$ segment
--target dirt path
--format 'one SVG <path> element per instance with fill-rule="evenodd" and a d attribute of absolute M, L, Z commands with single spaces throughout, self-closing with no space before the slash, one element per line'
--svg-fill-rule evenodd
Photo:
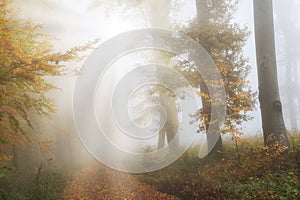
<path fill-rule="evenodd" d="M 129 174 L 116 171 L 110 169 L 102 166 L 94 166 L 79 172 L 73 178 L 68 185 L 65 191 L 65 198 L 68 200 L 119 200 L 148 200 L 153 199 L 166 200 L 170 200 L 177 199 L 173 196 L 168 195 L 157 191 L 153 188 L 145 184 L 138 182 L 133 176 Z"/>

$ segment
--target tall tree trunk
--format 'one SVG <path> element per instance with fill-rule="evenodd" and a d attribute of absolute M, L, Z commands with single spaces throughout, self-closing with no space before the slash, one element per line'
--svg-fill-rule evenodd
<path fill-rule="evenodd" d="M 274 31 L 273 13 L 272 0 L 254 0 L 254 15 L 255 35 L 256 49 L 258 74 L 259 90 L 259 99 L 261 110 L 262 122 L 264 138 L 265 145 L 272 145 L 276 142 L 278 142 L 282 145 L 289 146 L 286 129 L 284 123 L 282 111 L 282 107 L 279 94 L 277 73 L 275 48 Z"/>
<path fill-rule="evenodd" d="M 205 28 L 209 23 L 209 17 L 208 4 L 207 0 L 196 0 L 197 16 L 198 25 L 201 27 Z M 218 154 L 223 151 L 223 147 L 221 135 L 219 134 L 219 136 L 217 142 L 215 142 L 216 140 L 216 134 L 213 134 L 207 133 L 207 141 L 208 151 L 211 154 L 219 155 Z M 209 130 L 209 126 L 211 117 L 210 109 L 211 111 L 211 105 L 209 99 L 204 98 L 206 97 L 201 96 L 202 103 L 203 109 L 203 113 L 208 115 L 208 120 L 205 124 L 206 131 L 207 130 Z M 200 88 L 201 92 L 202 92 L 209 95 L 208 87 L 204 81 L 201 76 L 200 84 Z M 212 130 L 214 133 L 220 133 L 220 129 L 219 125 L 215 124 L 214 125 Z"/>
<path fill-rule="evenodd" d="M 160 91 L 159 94 L 160 101 L 162 105 L 162 107 L 165 107 L 168 112 L 167 115 L 168 117 L 164 126 L 160 132 L 159 133 L 158 141 L 157 143 L 157 147 L 158 149 L 164 147 L 167 136 L 167 141 L 168 145 L 173 139 L 176 144 L 175 146 L 177 147 L 179 146 L 179 142 L 178 137 L 175 137 L 177 132 L 177 129 L 173 128 L 171 121 L 175 121 L 178 123 L 177 111 L 176 104 L 176 98 L 169 97 L 168 94 L 163 94 L 167 92 L 165 91 Z M 171 4 L 171 0 L 167 0 L 155 1 L 148 0 L 149 4 L 149 18 L 148 22 L 150 27 L 170 28 L 169 27 L 169 16 Z M 155 56 L 159 57 L 160 53 L 156 54 L 155 55 L 155 51 L 153 55 L 155 58 Z M 157 73 L 157 77 L 159 80 L 159 73 Z"/>
<path fill-rule="evenodd" d="M 196 0 L 196 4 L 197 18 L 198 25 L 201 27 L 204 27 L 208 25 L 209 21 L 209 17 L 208 4 L 207 0 Z"/>

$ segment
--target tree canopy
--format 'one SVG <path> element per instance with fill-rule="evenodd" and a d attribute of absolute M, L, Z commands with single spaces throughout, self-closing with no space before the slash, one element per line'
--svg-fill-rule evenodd
<path fill-rule="evenodd" d="M 89 49 L 94 42 L 87 43 L 86 45 L 79 47 L 75 47 L 65 52 L 55 52 L 53 47 L 50 42 L 52 38 L 42 32 L 43 25 L 39 24 L 35 24 L 30 21 L 19 18 L 12 4 L 13 1 L 1 0 L 0 3 L 0 91 L 0 143 L 5 144 L 13 144 L 22 141 L 24 138 L 26 127 L 32 127 L 30 116 L 31 114 L 44 115 L 48 116 L 55 111 L 54 100 L 47 96 L 47 92 L 57 87 L 49 81 L 49 77 L 62 75 L 65 71 L 65 67 L 61 63 L 79 59 L 79 53 Z"/>
<path fill-rule="evenodd" d="M 251 118 L 248 114 L 248 111 L 254 110 L 256 93 L 252 91 L 250 84 L 247 78 L 250 68 L 247 61 L 243 54 L 243 48 L 250 32 L 245 28 L 240 27 L 237 23 L 232 22 L 233 14 L 236 4 L 235 2 L 229 2 L 222 0 L 214 0 L 207 3 L 208 14 L 207 18 L 207 22 L 204 27 L 199 25 L 199 19 L 194 19 L 187 25 L 182 27 L 182 31 L 201 44 L 210 55 L 215 62 L 222 77 L 226 92 L 226 113 L 224 126 L 222 128 L 222 133 L 231 133 L 234 139 L 238 139 L 237 136 L 241 134 L 240 125 Z M 209 119 L 210 107 L 209 100 L 210 96 L 208 92 L 203 86 L 204 80 L 193 67 L 189 66 L 189 63 L 184 62 L 179 65 L 179 68 L 195 88 L 201 88 L 200 96 L 202 97 L 203 108 L 199 114 L 200 118 L 206 125 L 212 123 Z"/>

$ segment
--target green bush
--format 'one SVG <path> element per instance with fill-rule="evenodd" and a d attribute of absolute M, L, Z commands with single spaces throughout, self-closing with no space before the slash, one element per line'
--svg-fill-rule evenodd
<path fill-rule="evenodd" d="M 63 173 L 49 172 L 42 172 L 38 181 L 36 178 L 22 177 L 17 177 L 16 175 L 11 177 L 7 177 L 4 179 L 0 180 L 0 199 L 3 200 L 57 200 L 62 199 L 63 195 L 63 191 L 68 179 L 67 175 Z"/>
<path fill-rule="evenodd" d="M 248 182 L 244 183 L 240 183 L 235 185 L 231 188 L 235 195 L 241 199 L 259 199 L 263 200 L 268 199 L 285 200 L 300 199 L 300 193 L 299 188 L 298 175 L 296 171 L 292 170 L 288 171 L 280 171 L 275 173 L 273 172 L 267 172 L 263 177 L 259 178 L 250 177 Z"/>

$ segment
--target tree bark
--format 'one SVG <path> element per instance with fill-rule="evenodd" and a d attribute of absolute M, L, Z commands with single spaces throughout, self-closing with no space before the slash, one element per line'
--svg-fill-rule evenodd
<path fill-rule="evenodd" d="M 201 27 L 205 27 L 209 22 L 209 17 L 208 4 L 207 0 L 196 0 L 196 4 L 197 18 L 198 25 Z"/>
<path fill-rule="evenodd" d="M 169 144 L 173 139 L 176 144 L 175 147 L 179 147 L 179 137 L 176 137 L 177 129 L 173 127 L 172 121 L 178 124 L 178 120 L 176 102 L 176 98 L 173 98 L 169 96 L 163 91 L 159 91 L 159 96 L 162 107 L 166 108 L 167 112 L 167 117 L 165 125 L 159 133 L 158 141 L 157 144 L 157 148 L 159 149 L 163 147 L 164 147 L 166 138 L 167 136 L 167 143 Z M 169 16 L 171 4 L 171 0 L 165 0 L 161 1 L 153 2 L 155 1 L 149 1 L 150 4 L 149 9 L 149 26 L 152 27 L 169 28 Z M 157 77 L 159 80 L 159 73 L 157 73 Z M 158 12 L 156 11 L 161 10 Z"/>
<path fill-rule="evenodd" d="M 165 135 L 167 138 L 167 143 L 169 144 L 173 141 L 175 144 L 175 148 L 179 148 L 179 137 L 175 137 L 178 131 L 179 124 L 178 117 L 178 113 L 176 103 L 176 97 L 172 96 L 172 94 L 166 90 L 167 91 L 159 91 L 159 96 L 161 105 L 163 106 L 166 112 L 167 116 L 167 118 L 163 127 L 159 134 L 158 147 L 158 149 L 163 147 L 165 143 Z"/>
<path fill-rule="evenodd" d="M 289 146 L 285 125 L 282 112 L 282 106 L 279 93 L 278 84 L 276 61 L 274 33 L 273 11 L 272 0 L 254 0 L 254 16 L 255 34 L 256 50 L 258 74 L 259 90 L 259 99 L 261 110 L 262 122 L 264 139 L 265 145 L 270 146 L 277 142 L 281 145 L 285 146 Z"/>
<path fill-rule="evenodd" d="M 208 4 L 207 0 L 196 0 L 197 16 L 197 21 L 199 26 L 205 28 L 209 23 L 209 17 Z M 207 133 L 207 140 L 208 152 L 210 152 L 210 154 L 218 154 L 223 151 L 223 147 L 221 135 L 219 134 L 219 137 L 216 143 L 215 140 L 215 134 L 213 134 Z M 211 105 L 208 100 L 205 97 L 201 96 L 202 104 L 203 108 L 203 112 L 208 115 L 208 122 L 205 123 L 205 127 L 206 131 L 208 131 L 210 125 L 209 125 L 211 117 L 210 108 L 211 110 Z M 208 87 L 207 86 L 204 81 L 205 80 L 201 80 L 200 83 L 200 88 L 201 92 L 202 92 L 209 95 Z M 215 133 L 221 133 L 220 132 L 220 128 L 216 123 L 213 127 L 212 131 Z"/>

